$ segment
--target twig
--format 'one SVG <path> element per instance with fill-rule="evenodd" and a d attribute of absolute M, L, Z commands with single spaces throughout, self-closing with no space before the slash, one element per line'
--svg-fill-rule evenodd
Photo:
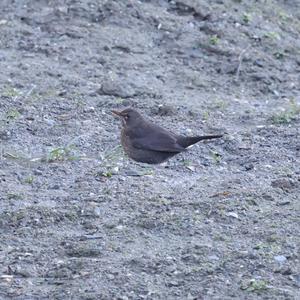
<path fill-rule="evenodd" d="M 29 90 L 24 96 L 23 99 L 24 97 L 24 101 L 26 100 L 36 87 L 36 85 L 32 84 L 32 86 Z M 19 94 L 15 96 L 13 100 L 14 101 L 16 101 L 20 96 Z"/>
<path fill-rule="evenodd" d="M 240 71 L 243 59 L 243 57 L 247 51 L 250 47 L 250 45 L 249 45 L 244 49 L 243 49 L 239 55 L 238 59 L 239 61 L 239 62 L 236 74 L 236 81 L 240 80 L 239 79 Z"/>
<path fill-rule="evenodd" d="M 24 100 L 26 100 L 36 87 L 36 85 L 32 84 L 32 86 L 30 90 L 28 91 L 24 97 Z"/>

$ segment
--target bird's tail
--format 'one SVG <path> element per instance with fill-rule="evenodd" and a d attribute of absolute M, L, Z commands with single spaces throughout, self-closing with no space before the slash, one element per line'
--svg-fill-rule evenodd
<path fill-rule="evenodd" d="M 224 135 L 206 135 L 204 136 L 186 137 L 180 137 L 177 141 L 178 144 L 185 148 L 186 148 L 202 140 L 206 140 L 220 138 Z"/>

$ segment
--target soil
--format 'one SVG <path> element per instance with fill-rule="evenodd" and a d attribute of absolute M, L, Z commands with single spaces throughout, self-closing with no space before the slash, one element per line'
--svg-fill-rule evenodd
<path fill-rule="evenodd" d="M 296 299 L 300 299 L 300 128 L 300 2 L 296 0 L 251 1 L 235 0 L 185 0 L 177 1 L 155 0 L 134 1 L 70 0 L 2 0 L 0 6 L 0 140 L 1 146 L 0 175 L 0 299 Z M 192 149 L 171 159 L 167 164 L 156 166 L 138 164 L 126 158 L 120 146 L 120 123 L 109 111 L 130 106 L 135 107 L 151 120 L 172 131 L 188 135 L 225 133 L 224 138 L 195 145 Z"/>

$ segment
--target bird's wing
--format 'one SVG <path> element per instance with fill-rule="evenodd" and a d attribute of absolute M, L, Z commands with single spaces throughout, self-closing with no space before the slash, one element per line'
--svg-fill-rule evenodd
<path fill-rule="evenodd" d="M 135 129 L 135 134 L 131 136 L 132 146 L 139 149 L 150 150 L 154 151 L 178 153 L 187 150 L 177 143 L 177 139 L 175 135 L 169 132 L 158 126 L 151 124 L 153 126 L 148 126 L 147 129 L 144 128 L 140 130 Z"/>

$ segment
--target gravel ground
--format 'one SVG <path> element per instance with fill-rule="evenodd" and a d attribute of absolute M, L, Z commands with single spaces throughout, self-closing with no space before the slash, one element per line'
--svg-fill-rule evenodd
<path fill-rule="evenodd" d="M 0 4 L 0 204 L 0 299 L 269 299 L 299 299 L 300 277 L 300 152 L 300 2 L 296 0 L 250 1 L 234 0 L 185 0 L 177 1 L 155 0 L 132 1 L 74 0 L 2 0 Z M 110 114 L 111 109 L 120 109 L 129 106 L 136 108 L 150 119 L 175 132 L 192 135 L 225 132 L 223 139 L 200 143 L 161 166 L 146 166 L 129 160 L 120 147 L 120 122 Z"/>

